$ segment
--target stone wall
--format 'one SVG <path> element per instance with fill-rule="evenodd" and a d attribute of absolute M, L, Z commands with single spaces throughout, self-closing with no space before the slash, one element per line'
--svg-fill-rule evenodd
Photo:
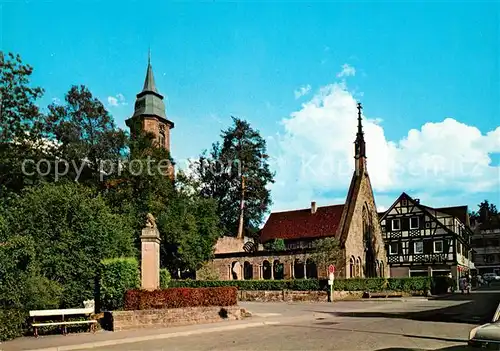
<path fill-rule="evenodd" d="M 408 267 L 391 267 L 390 270 L 391 277 L 398 278 L 406 278 L 410 276 L 409 269 Z"/>
<path fill-rule="evenodd" d="M 240 239 L 233 237 L 232 237 L 225 236 L 218 239 L 216 245 L 215 244 L 214 254 L 229 253 L 244 252 L 243 245 L 244 247 L 244 239 Z"/>
<path fill-rule="evenodd" d="M 241 319 L 243 315 L 240 307 L 236 306 L 228 307 L 195 307 L 187 308 L 161 309 L 130 311 L 115 311 L 111 312 L 113 322 L 113 330 L 115 331 L 146 328 L 160 328 L 176 326 L 210 323 L 219 322 L 225 320 L 237 320 Z"/>
<path fill-rule="evenodd" d="M 282 302 L 308 301 L 313 302 L 327 302 L 328 298 L 328 293 L 325 291 L 290 291 L 286 290 L 278 291 L 256 291 L 240 290 L 238 294 L 239 301 L 275 302 L 277 301 Z M 363 296 L 363 292 L 355 291 L 334 291 L 333 296 L 334 300 L 344 300 L 359 299 Z"/>

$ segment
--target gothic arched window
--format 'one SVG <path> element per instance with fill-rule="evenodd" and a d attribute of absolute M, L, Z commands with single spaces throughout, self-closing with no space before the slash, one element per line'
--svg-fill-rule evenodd
<path fill-rule="evenodd" d="M 362 217 L 363 227 L 362 225 L 363 231 L 363 239 L 365 244 L 365 248 L 367 249 L 371 246 L 372 234 L 372 230 L 371 225 L 370 216 L 366 207 L 367 206 L 364 206 L 362 212 Z"/>

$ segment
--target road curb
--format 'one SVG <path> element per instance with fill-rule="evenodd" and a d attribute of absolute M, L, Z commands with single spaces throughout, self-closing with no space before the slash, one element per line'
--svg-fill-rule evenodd
<path fill-rule="evenodd" d="M 112 340 L 100 341 L 78 344 L 55 347 L 34 349 L 28 350 L 26 351 L 67 351 L 97 348 L 125 344 L 135 343 L 147 341 L 166 339 L 184 336 L 196 335 L 215 332 L 228 331 L 256 327 L 260 327 L 268 325 L 275 325 L 281 323 L 276 321 L 271 321 L 265 322 L 257 322 L 233 325 L 208 328 L 177 332 L 168 333 L 138 337 L 125 338 Z"/>

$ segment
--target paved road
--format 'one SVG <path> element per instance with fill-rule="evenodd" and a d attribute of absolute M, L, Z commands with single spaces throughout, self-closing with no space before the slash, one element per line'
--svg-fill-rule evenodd
<path fill-rule="evenodd" d="M 125 344 L 102 348 L 97 350 L 230 350 L 238 351 L 245 350 L 370 350 L 382 351 L 411 350 L 465 350 L 469 331 L 476 325 L 490 318 L 500 300 L 500 291 L 491 290 L 474 292 L 468 296 L 455 296 L 427 301 L 418 299 L 398 302 L 339 302 L 334 304 L 316 303 L 287 304 L 283 303 L 247 303 L 241 304 L 255 314 L 251 321 L 268 321 L 269 325 L 231 331 L 216 332 L 129 344 Z"/>
<path fill-rule="evenodd" d="M 469 331 L 476 325 L 490 320 L 500 300 L 500 291 L 492 289 L 477 291 L 469 295 L 457 295 L 433 300 L 413 299 L 398 302 L 381 300 L 326 303 L 240 303 L 253 313 L 253 317 L 242 321 L 154 330 L 150 329 L 121 332 L 103 332 L 95 334 L 71 334 L 67 336 L 53 335 L 36 339 L 29 337 L 0 344 L 0 350 L 11 351 L 42 349 L 53 351 L 62 346 L 62 350 L 75 350 L 78 344 L 79 349 L 108 350 L 256 350 L 366 350 L 385 351 L 408 350 L 465 350 Z"/>

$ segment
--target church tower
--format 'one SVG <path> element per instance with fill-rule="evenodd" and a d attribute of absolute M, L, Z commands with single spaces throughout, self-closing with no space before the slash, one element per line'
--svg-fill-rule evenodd
<path fill-rule="evenodd" d="M 357 131 L 355 141 L 354 170 L 340 222 L 338 235 L 345 254 L 345 265 L 346 278 L 363 277 L 388 277 L 389 272 L 386 253 L 373 192 L 366 162 L 366 146 L 362 123 L 362 105 L 357 103 Z"/>
<path fill-rule="evenodd" d="M 126 125 L 130 128 L 132 137 L 137 131 L 133 130 L 136 125 L 140 127 L 144 131 L 152 133 L 155 137 L 158 146 L 163 148 L 170 152 L 170 132 L 174 127 L 174 123 L 167 119 L 163 97 L 157 90 L 150 58 L 149 54 L 148 60 L 148 64 L 143 88 L 141 92 L 136 95 L 135 110 L 133 116 L 126 120 Z M 134 121 L 141 121 L 135 125 Z"/>

